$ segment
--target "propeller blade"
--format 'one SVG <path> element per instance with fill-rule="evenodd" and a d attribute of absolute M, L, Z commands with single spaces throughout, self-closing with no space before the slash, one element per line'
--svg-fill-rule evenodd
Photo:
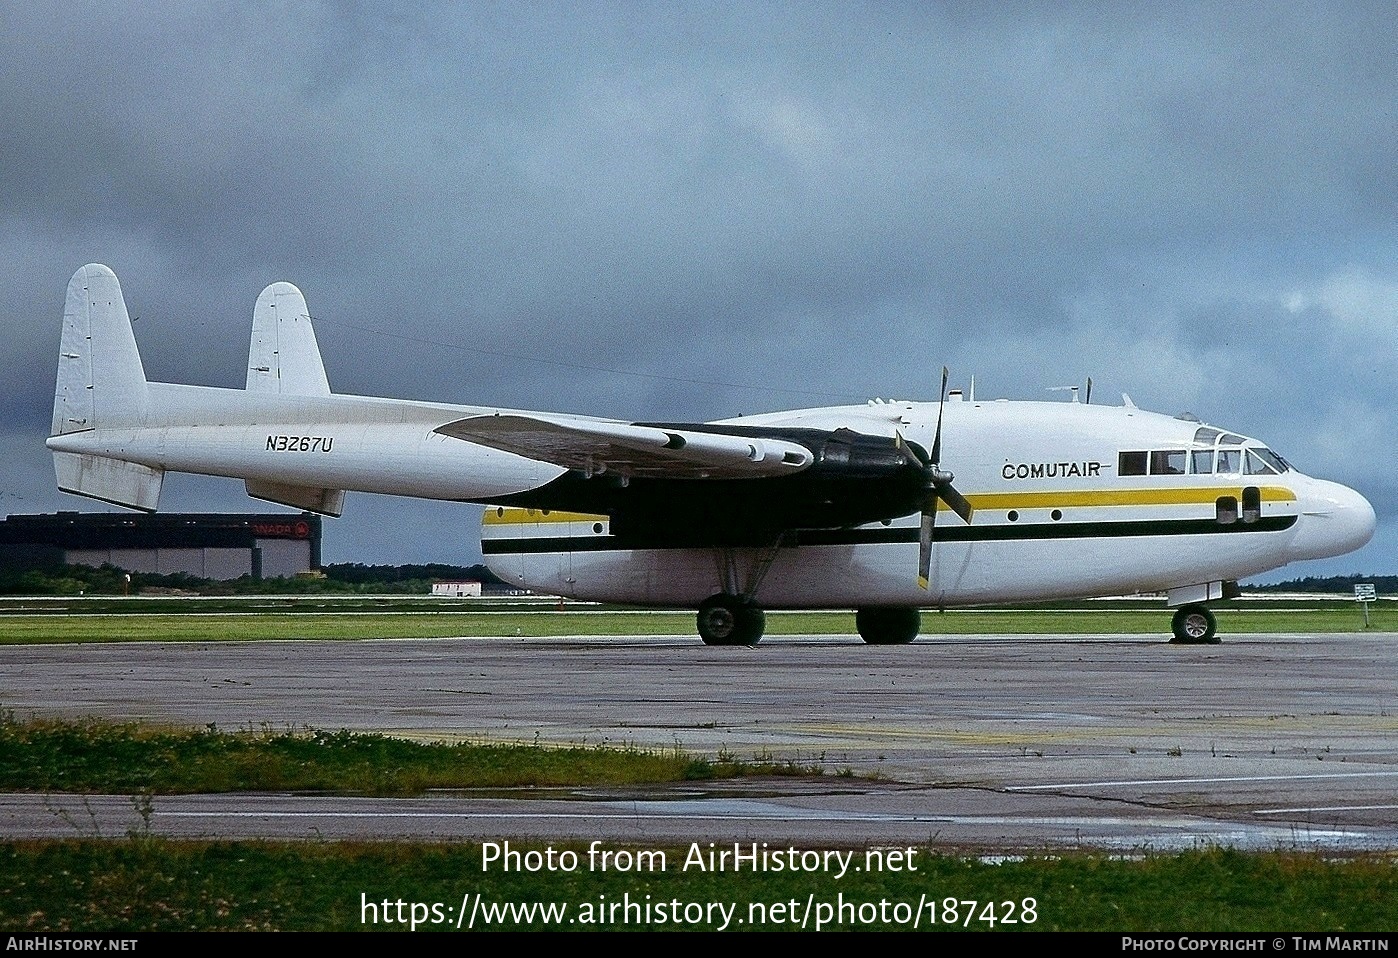
<path fill-rule="evenodd" d="M 953 486 L 948 483 L 938 487 L 938 495 L 965 523 L 970 524 L 974 510 L 970 503 Z"/>
<path fill-rule="evenodd" d="M 919 556 L 918 579 L 919 585 L 924 591 L 929 588 L 931 558 L 937 508 L 937 495 L 932 492 L 924 503 L 921 518 L 921 524 L 919 544 Z"/>
<path fill-rule="evenodd" d="M 949 375 L 948 367 L 944 366 L 942 372 L 941 389 L 939 397 L 939 406 L 938 417 L 933 446 L 930 455 L 930 464 L 935 465 L 940 465 L 942 426 L 942 420 Z"/>

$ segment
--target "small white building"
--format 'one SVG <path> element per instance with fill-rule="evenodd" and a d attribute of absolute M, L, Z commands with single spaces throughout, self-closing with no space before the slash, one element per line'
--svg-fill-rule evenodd
<path fill-rule="evenodd" d="M 433 583 L 431 596 L 438 597 L 480 597 L 482 593 L 482 583 L 478 581 L 462 580 L 464 581 L 444 581 Z"/>

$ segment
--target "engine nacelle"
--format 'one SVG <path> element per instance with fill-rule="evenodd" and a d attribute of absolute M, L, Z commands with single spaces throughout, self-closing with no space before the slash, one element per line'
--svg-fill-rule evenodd
<path fill-rule="evenodd" d="M 625 482 L 613 476 L 586 477 L 571 473 L 547 487 L 512 499 L 510 504 L 609 514 L 612 536 L 641 545 L 769 545 L 782 532 L 849 527 L 919 512 L 925 486 L 923 469 L 895 438 L 868 435 L 845 429 L 834 431 L 724 426 L 725 432 L 749 437 L 757 444 L 770 439 L 783 448 L 795 443 L 811 452 L 811 464 L 793 475 L 750 479 L 676 479 L 637 477 Z M 707 427 L 684 425 L 690 435 Z"/>

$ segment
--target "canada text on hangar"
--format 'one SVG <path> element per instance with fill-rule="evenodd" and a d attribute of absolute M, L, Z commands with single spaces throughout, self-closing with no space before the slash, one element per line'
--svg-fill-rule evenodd
<path fill-rule="evenodd" d="M 310 524 L 303 520 L 299 520 L 292 522 L 281 523 L 263 522 L 255 522 L 251 523 L 252 530 L 257 536 L 291 538 L 307 538 L 310 534 Z"/>

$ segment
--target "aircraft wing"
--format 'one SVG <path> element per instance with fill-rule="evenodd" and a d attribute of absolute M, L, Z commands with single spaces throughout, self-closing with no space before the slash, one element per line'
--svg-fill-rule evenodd
<path fill-rule="evenodd" d="M 558 415 L 524 414 L 500 414 L 463 418 L 436 428 L 437 433 L 593 475 L 611 472 L 626 476 L 727 479 L 788 475 L 806 468 L 814 461 L 811 451 L 799 443 L 768 438 L 751 438 L 734 434 L 659 427 Z"/>

